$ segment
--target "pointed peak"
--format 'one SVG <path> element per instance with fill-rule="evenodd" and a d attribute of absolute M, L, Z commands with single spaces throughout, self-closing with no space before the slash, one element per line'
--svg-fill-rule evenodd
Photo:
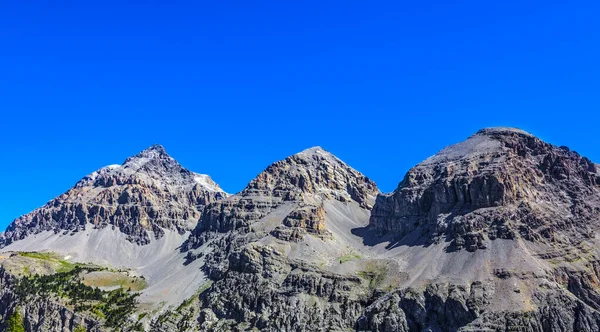
<path fill-rule="evenodd" d="M 325 156 L 332 156 L 332 154 L 321 147 L 319 146 L 315 146 L 310 148 L 309 148 L 302 151 L 294 155 L 295 156 L 305 156 L 310 157 L 318 155 Z"/>
<path fill-rule="evenodd" d="M 145 151 L 155 151 L 163 153 L 166 153 L 164 146 L 160 144 L 155 144 L 144 150 Z"/>
<path fill-rule="evenodd" d="M 155 144 L 143 150 L 135 156 L 147 157 L 146 158 L 150 157 L 163 156 L 168 156 L 168 155 L 165 149 L 162 145 L 158 144 Z"/>
<path fill-rule="evenodd" d="M 147 161 L 151 160 L 168 159 L 172 159 L 168 154 L 163 146 L 158 144 L 155 144 L 143 150 L 137 154 L 131 157 L 127 158 L 123 164 L 124 166 L 128 164 L 135 163 L 139 162 L 141 160 Z"/>

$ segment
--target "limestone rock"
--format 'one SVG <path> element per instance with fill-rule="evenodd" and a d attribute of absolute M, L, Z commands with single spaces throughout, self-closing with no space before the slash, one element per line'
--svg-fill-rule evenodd
<path fill-rule="evenodd" d="M 164 229 L 176 230 L 181 233 L 193 229 L 205 206 L 228 195 L 206 175 L 194 173 L 184 168 L 180 164 L 167 154 L 162 146 L 155 145 L 126 160 L 122 165 L 113 165 L 102 168 L 83 178 L 70 190 L 30 213 L 16 219 L 0 237 L 0 248 L 30 235 L 46 231 L 63 232 L 61 231 L 75 232 L 90 227 L 102 228 L 110 226 L 117 228 L 129 236 L 130 241 L 143 245 L 150 241 L 149 233 L 158 238 L 162 236 Z"/>
<path fill-rule="evenodd" d="M 273 232 L 274 236 L 296 242 L 306 232 L 321 235 L 327 235 L 324 223 L 324 211 L 321 205 L 325 200 L 334 200 L 342 202 L 356 202 L 362 209 L 371 209 L 374 198 L 379 192 L 374 182 L 350 167 L 335 156 L 319 147 L 314 147 L 301 152 L 269 166 L 247 185 L 243 191 L 226 199 L 209 204 L 189 240 L 186 249 L 196 248 L 206 242 L 211 232 L 248 231 L 250 226 L 282 205 L 292 205 L 296 207 L 284 219 L 281 227 Z"/>
<path fill-rule="evenodd" d="M 597 168 L 590 160 L 566 148 L 553 146 L 523 131 L 507 128 L 489 128 L 480 131 L 464 142 L 448 147 L 411 169 L 393 193 L 379 196 L 371 215 L 371 225 L 381 234 L 390 234 L 400 239 L 412 232 L 417 232 L 427 244 L 446 238 L 453 240 L 452 249 L 473 251 L 484 248 L 488 240 L 497 238 L 512 239 L 519 237 L 532 241 L 547 242 L 560 242 L 566 245 L 572 245 L 585 238 L 590 238 L 593 232 L 590 226 L 598 223 L 600 183 Z"/>

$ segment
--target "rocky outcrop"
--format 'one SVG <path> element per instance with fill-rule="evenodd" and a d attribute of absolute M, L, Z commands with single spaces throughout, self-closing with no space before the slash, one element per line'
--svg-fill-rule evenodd
<path fill-rule="evenodd" d="M 600 173 L 590 160 L 564 147 L 553 146 L 525 132 L 509 128 L 492 128 L 481 130 L 464 142 L 449 147 L 411 169 L 393 193 L 379 196 L 372 212 L 371 225 L 381 234 L 390 234 L 399 239 L 412 232 L 418 232 L 426 244 L 449 238 L 452 250 L 466 249 L 472 251 L 485 248 L 487 241 L 495 238 L 512 239 L 519 237 L 532 241 L 557 242 L 572 246 L 582 239 L 592 237 L 592 225 L 597 223 L 600 209 Z"/>
<path fill-rule="evenodd" d="M 177 230 L 181 233 L 194 227 L 205 205 L 228 196 L 206 175 L 194 173 L 184 168 L 166 153 L 162 146 L 155 145 L 128 159 L 121 165 L 107 166 L 83 178 L 70 190 L 30 213 L 16 219 L 0 237 L 0 248 L 25 237 L 45 231 L 64 232 L 76 232 L 91 227 L 101 228 L 111 225 L 129 236 L 129 240 L 141 245 L 146 244 L 150 241 L 149 232 L 158 238 L 164 234 L 163 229 Z"/>
<path fill-rule="evenodd" d="M 215 281 L 209 289 L 200 295 L 203 306 L 203 313 L 200 318 L 201 329 L 206 330 L 232 329 L 236 327 L 245 326 L 250 329 L 254 328 L 264 331 L 294 331 L 341 330 L 353 327 L 362 307 L 359 295 L 365 292 L 359 278 L 325 273 L 302 263 L 290 261 L 268 247 L 251 245 L 229 256 L 229 269 L 227 274 Z"/>
<path fill-rule="evenodd" d="M 447 284 L 430 284 L 423 290 L 409 288 L 395 291 L 384 296 L 368 307 L 357 322 L 357 331 L 455 331 L 473 321 L 483 312 L 484 308 L 489 302 L 493 292 L 480 282 L 476 282 L 466 286 Z"/>
<path fill-rule="evenodd" d="M 308 205 L 306 206 L 300 206 L 288 214 L 283 221 L 282 225 L 271 231 L 271 235 L 279 239 L 294 242 L 300 242 L 306 233 L 326 238 L 331 234 L 326 228 L 325 221 L 325 211 L 322 205 L 317 207 L 317 206 Z"/>
<path fill-rule="evenodd" d="M 378 300 L 367 308 L 357 322 L 357 331 L 393 332 L 400 331 L 461 331 L 465 332 L 486 331 L 516 331 L 533 332 L 550 331 L 573 332 L 588 332 L 597 331 L 600 325 L 600 315 L 597 310 L 586 305 L 581 301 L 558 289 L 551 291 L 542 291 L 536 294 L 535 305 L 529 310 L 503 310 L 497 311 L 485 310 L 494 297 L 499 296 L 487 284 L 475 283 L 469 286 L 463 286 L 431 284 L 423 291 L 408 289 L 394 292 Z"/>

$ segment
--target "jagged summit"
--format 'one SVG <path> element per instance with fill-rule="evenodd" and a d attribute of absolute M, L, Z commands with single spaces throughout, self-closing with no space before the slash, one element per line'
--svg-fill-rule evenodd
<path fill-rule="evenodd" d="M 109 165 L 89 174 L 82 179 L 70 190 L 30 213 L 16 219 L 0 237 L 0 248 L 26 236 L 44 231 L 77 231 L 86 229 L 87 224 L 97 228 L 113 225 L 129 236 L 130 241 L 140 244 L 147 244 L 150 240 L 149 232 L 153 232 L 155 237 L 161 237 L 165 229 L 175 230 L 181 233 L 193 229 L 205 205 L 228 196 L 208 175 L 195 173 L 186 169 L 166 153 L 165 149 L 160 145 L 154 145 L 127 159 L 122 165 Z"/>
<path fill-rule="evenodd" d="M 162 155 L 168 155 L 163 145 L 159 144 L 154 144 L 149 147 L 141 151 L 137 156 L 153 154 Z"/>
<path fill-rule="evenodd" d="M 126 159 L 122 165 L 124 169 L 128 169 L 135 172 L 139 170 L 144 171 L 155 171 L 159 169 L 164 169 L 177 172 L 184 169 L 177 161 L 168 154 L 163 146 L 156 144 L 144 150 L 133 156 Z"/>
<path fill-rule="evenodd" d="M 137 154 L 133 156 L 128 158 L 124 163 L 125 165 L 139 159 L 143 160 L 158 159 L 172 159 L 172 157 L 168 154 L 163 146 L 159 144 L 155 144 L 143 150 Z"/>
<path fill-rule="evenodd" d="M 163 146 L 159 145 L 154 145 L 127 159 L 120 165 L 110 165 L 102 168 L 86 176 L 75 185 L 76 187 L 99 186 L 111 186 L 115 184 L 139 184 L 143 183 L 150 186 L 157 187 L 164 190 L 181 191 L 181 187 L 199 186 L 200 190 L 225 193 L 208 175 L 192 172 L 182 166 L 173 158 L 167 153 Z"/>

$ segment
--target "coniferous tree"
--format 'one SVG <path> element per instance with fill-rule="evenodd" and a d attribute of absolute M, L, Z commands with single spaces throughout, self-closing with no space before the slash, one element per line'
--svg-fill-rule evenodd
<path fill-rule="evenodd" d="M 7 332 L 25 332 L 25 330 L 22 317 L 17 308 L 9 318 L 8 317 L 7 324 Z"/>

